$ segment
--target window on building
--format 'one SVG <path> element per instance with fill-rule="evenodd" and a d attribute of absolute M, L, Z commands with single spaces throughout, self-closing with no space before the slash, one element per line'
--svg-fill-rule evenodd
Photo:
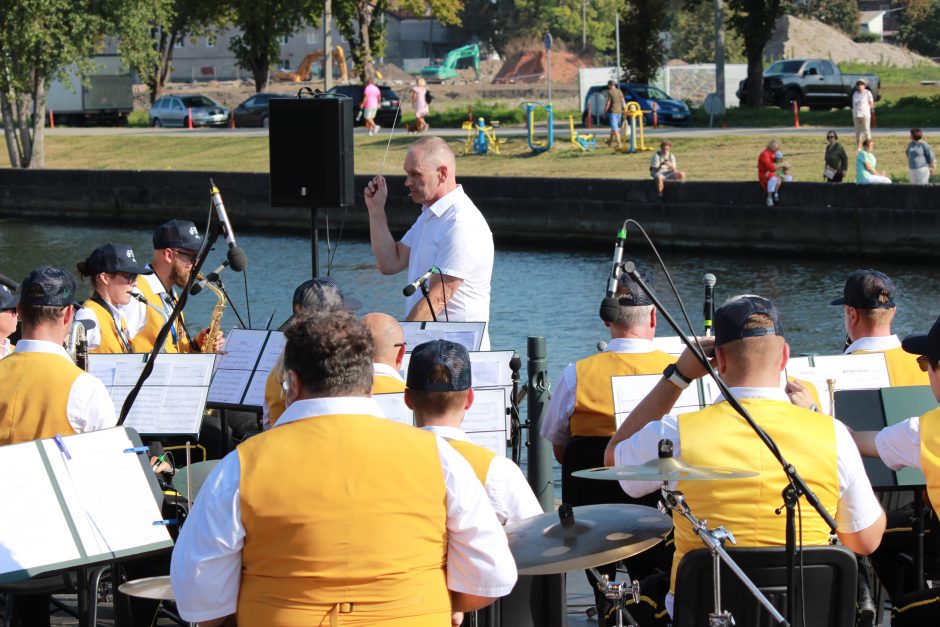
<path fill-rule="evenodd" d="M 315 29 L 311 29 L 306 32 L 306 43 L 309 45 L 315 45 L 319 43 L 319 31 Z"/>
<path fill-rule="evenodd" d="M 280 44 L 285 45 L 289 43 L 289 37 L 290 36 L 286 35 L 285 36 L 281 36 L 279 39 Z"/>
<path fill-rule="evenodd" d="M 185 36 L 182 36 L 177 39 L 174 44 L 175 49 L 176 48 L 184 48 L 185 46 Z"/>
<path fill-rule="evenodd" d="M 216 41 L 214 36 L 208 36 L 205 38 L 205 42 L 206 48 L 214 48 L 216 44 Z"/>
<path fill-rule="evenodd" d="M 281 59 L 279 63 L 279 65 L 278 69 L 281 71 L 288 71 L 291 69 L 290 66 L 290 59 Z"/>

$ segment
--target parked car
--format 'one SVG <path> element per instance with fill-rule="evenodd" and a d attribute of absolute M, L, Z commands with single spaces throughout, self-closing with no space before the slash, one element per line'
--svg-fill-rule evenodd
<path fill-rule="evenodd" d="M 880 79 L 877 75 L 867 74 L 842 74 L 836 62 L 820 59 L 793 59 L 774 62 L 763 72 L 763 98 L 765 104 L 780 106 L 789 109 L 796 103 L 798 107 L 806 105 L 813 109 L 831 109 L 851 106 L 853 93 L 857 80 L 864 79 L 875 100 L 880 99 Z M 736 94 L 742 106 L 745 105 L 747 80 L 740 81 Z"/>
<path fill-rule="evenodd" d="M 268 103 L 271 99 L 280 98 L 288 98 L 293 97 L 289 94 L 279 93 L 259 93 L 252 96 L 233 109 L 232 113 L 236 127 L 257 127 L 268 128 Z"/>
<path fill-rule="evenodd" d="M 375 120 L 378 125 L 389 128 L 393 123 L 397 126 L 401 114 L 399 97 L 388 85 L 380 85 L 381 99 L 379 108 Z M 363 98 L 364 85 L 340 85 L 330 89 L 327 93 L 338 96 L 344 96 L 352 99 L 356 118 L 353 125 L 359 126 L 364 125 L 364 120 L 358 114 L 358 108 Z"/>
<path fill-rule="evenodd" d="M 644 115 L 644 124 L 648 126 L 653 124 L 652 106 L 656 102 L 658 124 L 677 126 L 688 126 L 691 119 L 691 113 L 687 105 L 681 101 L 673 98 L 657 87 L 645 84 L 633 83 L 620 83 L 620 88 L 627 103 L 636 101 L 644 111 L 650 111 Z M 590 87 L 585 98 L 585 105 L 582 117 L 582 124 L 586 125 L 589 105 L 593 124 L 598 125 L 608 124 L 608 117 L 605 111 L 607 84 Z"/>
<path fill-rule="evenodd" d="M 189 114 L 191 110 L 193 126 L 208 126 L 225 127 L 229 122 L 229 110 L 204 95 L 192 94 L 190 95 L 169 95 L 158 98 L 153 104 L 149 112 L 150 124 L 154 127 L 187 127 Z"/>

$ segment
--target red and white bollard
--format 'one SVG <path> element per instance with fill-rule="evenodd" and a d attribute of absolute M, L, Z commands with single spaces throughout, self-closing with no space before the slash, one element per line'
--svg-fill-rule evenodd
<path fill-rule="evenodd" d="M 794 128 L 800 128 L 799 115 L 799 109 L 797 101 L 794 100 L 792 104 L 793 104 L 794 126 Z"/>
<path fill-rule="evenodd" d="M 653 128 L 658 128 L 658 103 L 652 100 L 651 106 L 652 112 L 652 116 Z"/>
<path fill-rule="evenodd" d="M 49 128 L 54 129 L 55 127 L 54 117 L 54 113 L 52 109 L 49 109 Z"/>
<path fill-rule="evenodd" d="M 187 125 L 187 129 L 192 129 L 194 128 L 192 118 L 192 107 L 188 108 Z"/>

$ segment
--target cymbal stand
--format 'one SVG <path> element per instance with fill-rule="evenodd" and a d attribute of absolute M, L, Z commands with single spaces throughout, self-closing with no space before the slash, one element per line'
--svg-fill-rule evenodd
<path fill-rule="evenodd" d="M 589 570 L 597 580 L 597 588 L 604 594 L 606 598 L 614 602 L 614 608 L 616 612 L 616 627 L 623 627 L 623 613 L 627 614 L 630 625 L 634 627 L 638 625 L 625 607 L 625 599 L 627 595 L 631 595 L 635 604 L 640 602 L 640 587 L 638 580 L 629 581 L 609 581 L 608 575 L 602 574 L 593 566 Z M 603 624 L 605 617 L 598 617 L 599 623 Z"/>
<path fill-rule="evenodd" d="M 712 555 L 713 570 L 714 610 L 709 616 L 709 627 L 729 627 L 735 623 L 730 611 L 722 611 L 721 606 L 720 567 L 722 560 L 741 581 L 749 591 L 764 607 L 779 624 L 790 627 L 786 620 L 733 560 L 724 548 L 724 542 L 729 539 L 732 544 L 736 543 L 733 534 L 722 526 L 709 530 L 705 519 L 701 520 L 693 515 L 682 493 L 667 489 L 665 482 L 661 490 L 664 502 L 669 509 L 687 519 L 692 524 L 692 529 L 701 539 Z"/>

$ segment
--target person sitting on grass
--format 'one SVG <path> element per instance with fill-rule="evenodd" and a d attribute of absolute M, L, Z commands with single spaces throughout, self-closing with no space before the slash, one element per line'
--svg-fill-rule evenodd
<path fill-rule="evenodd" d="M 862 149 L 857 153 L 856 164 L 856 182 L 859 184 L 891 184 L 892 182 L 885 171 L 880 172 L 876 170 L 877 160 L 872 151 L 874 144 L 874 140 L 870 138 L 863 140 Z"/>

